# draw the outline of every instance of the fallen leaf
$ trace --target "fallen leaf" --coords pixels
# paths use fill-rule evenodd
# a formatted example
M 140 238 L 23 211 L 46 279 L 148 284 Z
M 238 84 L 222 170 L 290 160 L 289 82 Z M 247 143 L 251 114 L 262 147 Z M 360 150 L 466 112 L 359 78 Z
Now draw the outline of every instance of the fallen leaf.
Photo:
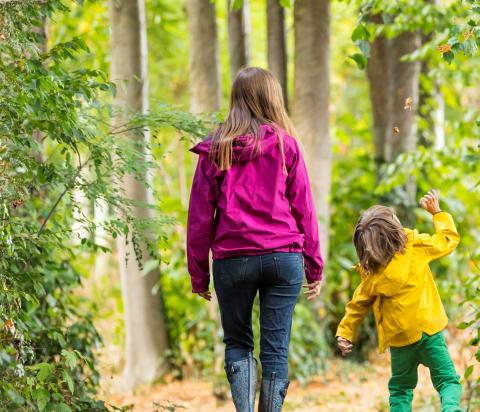
M 405 101 L 404 108 L 406 110 L 411 110 L 413 106 L 413 99 L 412 97 L 408 97 Z
M 452 50 L 451 45 L 447 44 L 443 44 L 438 46 L 438 51 L 443 54 L 444 54 L 451 51 Z
M 393 133 L 395 133 L 395 134 L 400 132 L 400 129 L 397 127 L 393 127 Z

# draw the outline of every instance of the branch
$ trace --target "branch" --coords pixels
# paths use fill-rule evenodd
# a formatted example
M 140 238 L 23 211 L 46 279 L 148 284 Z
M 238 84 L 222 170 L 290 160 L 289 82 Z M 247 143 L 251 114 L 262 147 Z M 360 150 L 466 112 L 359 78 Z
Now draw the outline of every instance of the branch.
M 91 159 L 91 157 L 88 159 L 82 164 L 80 163 L 79 167 L 78 167 L 76 172 L 69 183 L 68 183 L 63 191 L 59 196 L 50 210 L 40 228 L 38 232 L 37 231 L 37 236 L 38 236 L 43 232 L 46 225 L 56 209 L 58 205 L 66 194 L 71 188 L 75 182 L 82 169 Z

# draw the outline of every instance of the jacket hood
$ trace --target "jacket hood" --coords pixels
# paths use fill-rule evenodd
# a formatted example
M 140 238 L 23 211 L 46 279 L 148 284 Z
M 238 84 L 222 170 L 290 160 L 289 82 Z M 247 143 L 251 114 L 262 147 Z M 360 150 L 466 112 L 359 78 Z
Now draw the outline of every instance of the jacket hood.
M 402 284 L 407 281 L 410 269 L 413 247 L 413 240 L 414 234 L 412 230 L 405 228 L 405 232 L 407 236 L 407 242 L 405 247 L 405 251 L 403 254 L 397 253 L 385 268 L 374 274 L 368 275 L 359 264 L 356 267 L 357 271 L 361 274 L 362 278 L 369 276 L 383 276 L 397 283 Z
M 254 137 L 250 135 L 237 136 L 233 144 L 233 162 L 241 163 L 249 161 L 259 156 L 260 154 L 269 152 L 275 149 L 278 145 L 278 139 L 276 129 L 283 133 L 283 129 L 269 125 L 261 125 L 261 138 L 259 144 L 259 148 L 257 148 Z M 192 152 L 198 154 L 204 154 L 209 155 L 211 149 L 212 139 L 210 135 L 209 137 L 189 150 Z

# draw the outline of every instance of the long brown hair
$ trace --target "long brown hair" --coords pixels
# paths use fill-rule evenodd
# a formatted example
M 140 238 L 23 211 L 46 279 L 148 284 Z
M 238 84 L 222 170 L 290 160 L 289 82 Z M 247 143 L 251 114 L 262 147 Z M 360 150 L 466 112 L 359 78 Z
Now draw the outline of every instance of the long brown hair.
M 285 167 L 283 145 L 283 139 L 277 128 L 282 128 L 290 135 L 295 135 L 295 131 L 286 111 L 282 91 L 281 85 L 271 72 L 257 67 L 249 67 L 239 71 L 232 85 L 229 113 L 225 122 L 217 127 L 212 136 L 211 158 L 222 171 L 228 169 L 232 166 L 233 145 L 236 137 L 246 135 L 251 136 L 254 140 L 253 144 L 259 149 L 261 137 L 261 124 L 268 124 L 276 128 L 281 151 L 284 169 Z
M 367 273 L 375 272 L 388 265 L 396 253 L 403 253 L 407 242 L 407 237 L 405 232 L 393 209 L 385 206 L 377 205 L 365 211 L 360 218 L 355 228 L 353 240 L 361 266 Z

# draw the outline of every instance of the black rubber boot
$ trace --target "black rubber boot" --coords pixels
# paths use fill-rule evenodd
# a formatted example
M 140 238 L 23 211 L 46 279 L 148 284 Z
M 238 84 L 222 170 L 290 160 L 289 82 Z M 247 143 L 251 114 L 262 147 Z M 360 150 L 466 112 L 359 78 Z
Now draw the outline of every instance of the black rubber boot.
M 259 403 L 258 412 L 281 412 L 283 404 L 288 388 L 290 382 L 286 379 L 278 379 L 275 372 L 272 372 L 270 378 L 271 379 L 262 379 L 262 383 L 260 393 L 260 398 Z
M 251 353 L 248 358 L 237 361 L 227 365 L 225 368 L 228 380 L 230 384 L 232 398 L 237 412 L 254 412 L 257 377 L 257 362 Z

